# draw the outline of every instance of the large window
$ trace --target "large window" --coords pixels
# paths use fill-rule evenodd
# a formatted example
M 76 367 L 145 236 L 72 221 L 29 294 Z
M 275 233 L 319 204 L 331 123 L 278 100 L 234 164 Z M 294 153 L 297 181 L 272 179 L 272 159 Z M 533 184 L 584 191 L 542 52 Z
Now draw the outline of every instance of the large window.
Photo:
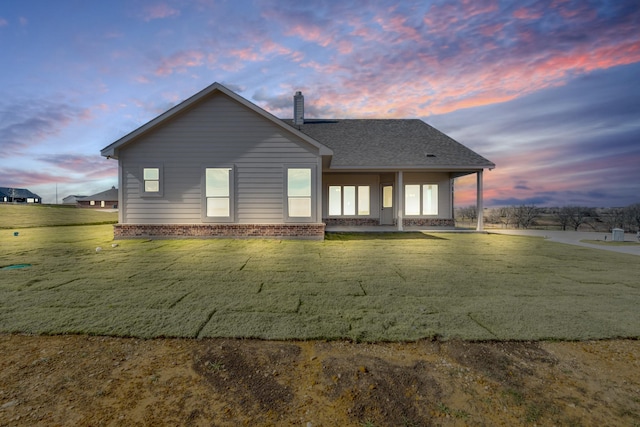
M 405 186 L 405 215 L 438 215 L 438 186 L 433 184 L 410 184 Z
M 311 168 L 287 168 L 287 216 L 290 218 L 312 218 L 312 172 Z
M 232 182 L 232 168 L 205 168 L 205 217 L 211 220 L 230 220 L 232 217 L 232 195 L 233 191 Z
M 370 186 L 329 186 L 329 216 L 365 216 L 370 214 Z

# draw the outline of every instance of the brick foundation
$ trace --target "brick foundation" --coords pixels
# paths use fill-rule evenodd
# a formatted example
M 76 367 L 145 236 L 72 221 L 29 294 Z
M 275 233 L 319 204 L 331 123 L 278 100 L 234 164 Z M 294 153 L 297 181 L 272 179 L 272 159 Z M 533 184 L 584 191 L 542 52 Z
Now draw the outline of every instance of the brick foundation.
M 211 237 L 230 238 L 274 238 L 323 240 L 324 236 L 325 224 L 320 223 L 312 224 L 196 224 L 176 225 L 168 224 L 164 225 L 138 224 L 114 224 L 114 239 L 142 238 L 207 238 Z
M 403 218 L 403 225 L 406 226 L 432 227 L 455 227 L 455 221 L 452 219 L 423 218 L 422 218 Z

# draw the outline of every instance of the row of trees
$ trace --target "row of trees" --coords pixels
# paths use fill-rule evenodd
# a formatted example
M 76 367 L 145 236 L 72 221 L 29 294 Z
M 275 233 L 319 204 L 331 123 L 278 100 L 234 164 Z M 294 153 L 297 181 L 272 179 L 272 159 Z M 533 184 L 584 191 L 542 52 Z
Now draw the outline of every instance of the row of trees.
M 620 228 L 630 232 L 640 231 L 640 202 L 621 208 L 595 208 L 571 205 L 558 208 L 541 208 L 534 205 L 523 205 L 489 209 L 485 213 L 485 222 L 492 224 L 499 224 L 506 228 L 512 227 L 525 229 L 535 225 L 542 218 L 559 226 L 563 230 L 570 228 L 577 231 L 583 225 L 592 229 L 603 228 L 610 230 L 614 228 Z M 457 209 L 457 218 L 472 222 L 478 219 L 476 205 L 466 207 Z
M 541 213 L 541 209 L 533 205 L 521 205 L 519 206 L 513 206 L 491 209 L 486 219 L 487 223 L 500 224 L 507 228 L 512 227 L 526 229 L 533 225 Z

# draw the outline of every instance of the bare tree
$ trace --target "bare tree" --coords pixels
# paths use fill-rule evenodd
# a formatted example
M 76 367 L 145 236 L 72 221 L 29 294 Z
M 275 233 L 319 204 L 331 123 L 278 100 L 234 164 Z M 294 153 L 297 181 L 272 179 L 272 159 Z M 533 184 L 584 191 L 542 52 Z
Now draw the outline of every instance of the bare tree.
M 576 232 L 579 227 L 587 222 L 588 218 L 595 216 L 595 211 L 591 208 L 580 206 L 571 205 L 560 208 L 564 213 L 567 217 L 568 225 L 571 225 Z
M 461 220 L 468 219 L 470 223 L 477 219 L 477 207 L 474 205 L 470 205 L 465 207 L 459 208 L 457 210 L 457 215 Z
M 489 213 L 487 217 L 487 221 L 492 224 L 500 224 L 504 226 L 504 223 L 501 216 L 502 209 L 500 208 L 494 208 L 489 211 Z
M 566 207 L 559 207 L 555 213 L 555 215 L 558 220 L 563 231 L 565 231 L 567 226 L 569 223 L 569 213 Z
M 478 218 L 477 206 L 475 205 L 470 205 L 465 208 L 466 212 L 466 215 L 472 223 L 474 221 Z
M 507 225 L 510 223 L 516 226 L 516 228 L 528 228 L 532 226 L 537 218 L 540 216 L 540 209 L 534 205 L 521 205 L 519 206 L 510 206 L 507 210 L 506 214 L 507 218 Z
M 624 208 L 624 221 L 628 226 L 628 230 L 633 231 L 640 231 L 640 203 L 636 203 L 631 205 Z
M 599 215 L 604 224 L 606 224 L 609 231 L 610 231 L 614 228 L 624 228 L 625 218 L 625 208 L 611 208 Z
M 540 209 L 533 205 L 524 205 L 525 204 L 513 208 L 513 214 L 517 228 L 522 228 L 526 229 L 533 225 L 535 221 L 540 215 Z

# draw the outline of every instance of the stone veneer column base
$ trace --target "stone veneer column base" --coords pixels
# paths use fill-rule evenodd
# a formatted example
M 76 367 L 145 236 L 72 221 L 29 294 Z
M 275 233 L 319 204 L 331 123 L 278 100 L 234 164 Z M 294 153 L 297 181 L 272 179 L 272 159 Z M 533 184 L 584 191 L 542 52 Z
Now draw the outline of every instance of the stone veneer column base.
M 328 226 L 378 226 L 381 224 L 377 218 L 323 218 L 324 223 Z
M 403 218 L 403 226 L 411 226 L 434 227 L 455 227 L 455 221 L 452 219 L 425 218 L 424 218 Z
M 118 224 L 114 225 L 114 239 L 145 238 L 252 238 L 264 238 L 301 239 L 324 240 L 325 223 L 315 223 L 311 224 Z

